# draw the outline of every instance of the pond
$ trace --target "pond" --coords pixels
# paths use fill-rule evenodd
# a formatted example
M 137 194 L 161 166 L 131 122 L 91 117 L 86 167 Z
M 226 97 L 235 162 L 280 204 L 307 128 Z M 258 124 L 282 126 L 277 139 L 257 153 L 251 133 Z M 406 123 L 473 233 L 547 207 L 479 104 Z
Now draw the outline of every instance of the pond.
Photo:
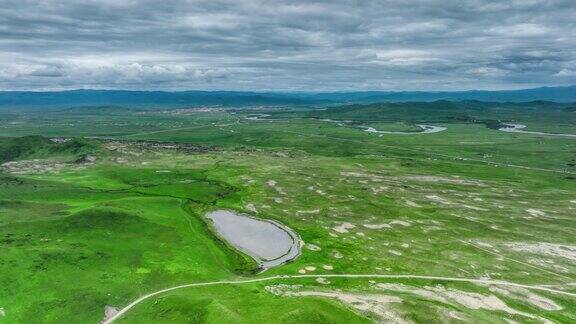
M 261 268 L 265 269 L 280 265 L 294 259 L 300 255 L 301 240 L 297 234 L 287 227 L 275 221 L 255 218 L 229 210 L 216 210 L 206 214 L 206 217 L 212 221 L 217 234 L 239 250 L 251 256 L 259 263 Z

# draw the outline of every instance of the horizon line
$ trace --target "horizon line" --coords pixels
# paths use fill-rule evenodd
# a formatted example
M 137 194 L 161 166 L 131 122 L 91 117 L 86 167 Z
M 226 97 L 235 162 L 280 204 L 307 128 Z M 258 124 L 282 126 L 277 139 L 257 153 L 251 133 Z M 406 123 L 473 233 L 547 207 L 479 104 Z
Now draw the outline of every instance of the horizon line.
M 214 89 L 209 90 L 203 89 L 170 90 L 154 89 L 131 89 L 121 88 L 117 89 L 113 88 L 84 88 L 39 90 L 35 89 L 19 90 L 0 90 L 0 93 L 16 92 L 49 93 L 83 91 L 99 91 L 144 92 L 157 92 L 172 93 L 195 92 L 219 92 L 256 93 L 260 94 L 273 93 L 358 93 L 362 92 L 409 93 L 438 93 L 457 92 L 461 93 L 468 92 L 492 92 L 515 91 L 533 90 L 555 88 L 575 88 L 576 84 L 571 85 L 547 86 L 542 86 L 523 88 L 480 89 L 476 88 L 469 89 L 449 90 L 387 90 L 379 89 L 355 90 L 351 89 L 343 90 L 236 90 Z

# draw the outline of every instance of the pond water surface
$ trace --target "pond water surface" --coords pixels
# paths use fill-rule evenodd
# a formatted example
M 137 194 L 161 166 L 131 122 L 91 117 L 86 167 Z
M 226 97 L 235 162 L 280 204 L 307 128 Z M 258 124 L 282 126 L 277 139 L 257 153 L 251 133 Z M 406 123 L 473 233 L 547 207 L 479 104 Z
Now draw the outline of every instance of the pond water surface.
M 249 255 L 259 262 L 261 267 L 265 269 L 283 264 L 299 256 L 301 241 L 297 234 L 287 227 L 277 222 L 270 220 L 257 219 L 246 215 L 227 210 L 217 210 L 205 214 L 213 223 L 217 234 L 241 251 Z

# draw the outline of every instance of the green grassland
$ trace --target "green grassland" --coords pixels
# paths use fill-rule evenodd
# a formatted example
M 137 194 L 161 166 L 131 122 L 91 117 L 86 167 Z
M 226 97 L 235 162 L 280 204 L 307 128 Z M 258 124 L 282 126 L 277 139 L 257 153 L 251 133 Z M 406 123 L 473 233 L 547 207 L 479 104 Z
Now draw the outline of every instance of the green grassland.
M 316 275 L 341 274 L 419 275 L 449 278 L 487 279 L 548 287 L 576 294 L 576 138 L 498 132 L 496 125 L 510 120 L 527 125 L 531 131 L 576 133 L 576 113 L 569 106 L 546 103 L 506 104 L 436 102 L 428 104 L 395 104 L 341 107 L 323 110 L 305 109 L 219 110 L 187 113 L 124 111 L 71 110 L 46 112 L 2 113 L 0 124 L 0 163 L 9 163 L 0 174 L 0 310 L 0 323 L 95 323 L 103 320 L 105 305 L 121 308 L 146 293 L 184 284 L 305 274 Z M 521 322 L 576 322 L 576 298 L 558 293 L 436 279 L 384 278 L 326 278 L 320 281 L 315 278 L 280 278 L 261 282 L 186 288 L 155 296 L 134 307 L 120 319 L 120 323 L 254 323 L 262 321 L 284 323 L 360 323 L 376 321 L 504 323 L 506 319 Z M 231 209 L 282 222 L 297 232 L 305 243 L 299 259 L 258 274 L 255 262 L 216 237 L 202 215 L 213 209 Z M 369 126 L 388 131 L 416 131 L 419 123 L 447 127 L 446 131 L 430 134 L 401 135 L 368 133 L 356 126 Z M 244 118 L 256 112 L 272 115 L 257 121 Z M 324 118 L 353 121 L 341 126 Z M 58 144 L 48 137 L 74 138 Z

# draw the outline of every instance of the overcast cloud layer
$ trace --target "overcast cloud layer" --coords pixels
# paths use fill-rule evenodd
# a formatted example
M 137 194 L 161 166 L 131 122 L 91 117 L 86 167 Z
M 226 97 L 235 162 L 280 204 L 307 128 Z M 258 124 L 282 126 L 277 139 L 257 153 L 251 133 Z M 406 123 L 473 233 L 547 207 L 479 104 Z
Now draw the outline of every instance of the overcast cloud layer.
M 260 90 L 412 90 L 503 89 L 576 84 L 576 1 L 572 0 L 381 0 L 293 0 L 159 0 L 0 0 L 0 90 L 49 90 L 83 88 L 149 89 L 175 90 L 192 89 Z

